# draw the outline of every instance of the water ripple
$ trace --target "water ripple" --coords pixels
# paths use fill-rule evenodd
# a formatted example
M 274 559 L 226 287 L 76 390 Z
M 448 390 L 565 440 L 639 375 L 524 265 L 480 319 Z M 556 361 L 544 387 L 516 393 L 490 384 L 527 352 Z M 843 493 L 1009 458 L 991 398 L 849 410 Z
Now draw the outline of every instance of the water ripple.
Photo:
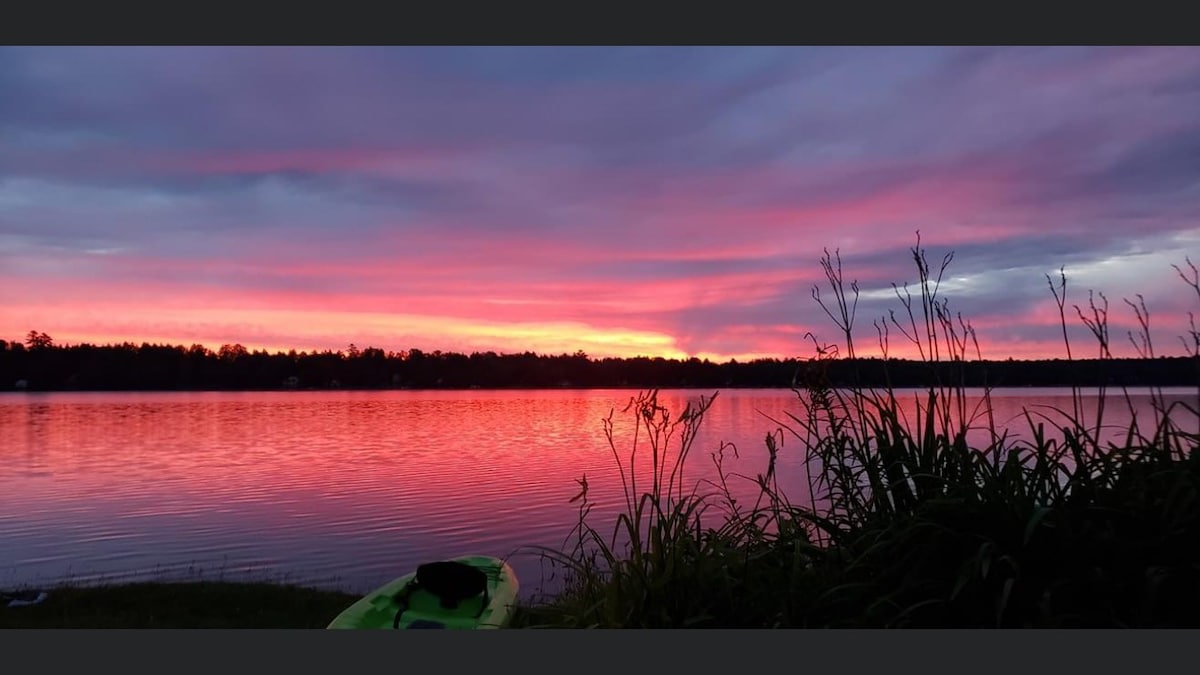
M 0 427 L 8 433 L 0 452 L 0 584 L 69 580 L 78 582 L 209 576 L 277 579 L 358 590 L 368 589 L 429 559 L 478 552 L 506 555 L 526 545 L 559 546 L 575 524 L 577 480 L 586 474 L 597 515 L 613 513 L 625 499 L 611 452 L 604 440 L 601 419 L 625 404 L 633 391 L 546 391 L 396 392 L 147 393 L 0 395 Z M 731 466 L 751 476 L 765 468 L 764 435 L 774 428 L 760 412 L 780 420 L 798 409 L 790 391 L 736 390 L 720 394 L 688 463 L 687 483 L 714 476 L 710 455 L 723 440 L 736 443 L 743 457 Z M 795 500 L 806 497 L 803 467 L 786 440 L 778 462 L 786 493 Z M 997 396 L 1000 419 L 1013 419 L 1030 392 Z M 627 468 L 632 422 L 617 415 L 616 440 Z M 536 558 L 513 559 L 520 575 L 536 586 L 543 572 Z M 676 410 L 697 393 L 663 391 L 660 400 Z M 639 485 L 645 486 L 647 451 L 640 454 Z M 752 486 L 744 481 L 733 489 L 750 496 Z

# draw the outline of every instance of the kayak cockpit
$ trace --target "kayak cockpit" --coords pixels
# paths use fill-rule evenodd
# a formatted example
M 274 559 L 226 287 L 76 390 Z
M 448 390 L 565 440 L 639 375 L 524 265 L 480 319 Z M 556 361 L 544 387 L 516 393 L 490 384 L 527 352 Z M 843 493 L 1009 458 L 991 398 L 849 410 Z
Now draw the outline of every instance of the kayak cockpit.
M 513 619 L 519 586 L 515 572 L 507 562 L 499 558 L 481 555 L 470 555 L 452 559 L 426 563 L 406 575 L 394 579 L 364 596 L 340 613 L 327 627 L 333 629 L 496 629 L 508 626 Z

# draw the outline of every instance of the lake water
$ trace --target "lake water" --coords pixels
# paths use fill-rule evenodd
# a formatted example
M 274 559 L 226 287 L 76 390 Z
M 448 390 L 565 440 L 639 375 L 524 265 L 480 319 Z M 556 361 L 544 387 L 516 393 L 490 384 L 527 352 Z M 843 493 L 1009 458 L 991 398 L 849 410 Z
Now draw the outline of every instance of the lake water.
M 430 560 L 472 553 L 511 555 L 526 597 L 555 584 L 530 546 L 561 547 L 577 519 L 577 479 L 586 474 L 596 524 L 620 507 L 622 487 L 602 421 L 611 414 L 615 444 L 626 460 L 633 443 L 634 418 L 621 410 L 638 391 L 624 390 L 67 393 L 0 394 L 0 587 L 162 578 L 268 579 L 363 592 Z M 683 478 L 687 487 L 715 475 L 713 456 L 723 441 L 735 444 L 739 457 L 726 450 L 726 469 L 752 477 L 766 468 L 766 438 L 789 413 L 803 414 L 795 392 L 776 390 L 720 390 L 692 447 Z M 1071 407 L 1070 389 L 1014 389 L 993 391 L 996 424 L 1017 421 L 1023 406 Z M 807 499 L 807 484 L 799 441 L 784 432 L 779 457 L 780 482 L 793 501 Z M 708 390 L 660 391 L 659 401 L 676 414 Z M 1114 425 L 1130 419 L 1119 391 L 1107 414 Z M 730 483 L 736 497 L 755 493 L 747 478 Z M 1167 390 L 1169 400 L 1195 401 L 1195 390 Z M 1150 414 L 1149 392 L 1138 390 L 1134 408 Z M 638 461 L 647 462 L 651 451 L 642 433 Z M 677 452 L 679 438 L 671 439 L 670 453 Z

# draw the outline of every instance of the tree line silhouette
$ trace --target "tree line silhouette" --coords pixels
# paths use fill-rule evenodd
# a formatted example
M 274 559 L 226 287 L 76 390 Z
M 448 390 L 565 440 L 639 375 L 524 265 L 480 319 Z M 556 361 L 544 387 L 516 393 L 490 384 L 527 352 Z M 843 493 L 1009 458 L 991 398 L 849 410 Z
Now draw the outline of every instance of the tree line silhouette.
M 653 388 L 783 388 L 802 385 L 818 375 L 828 386 L 870 386 L 922 387 L 939 382 L 974 386 L 1200 386 L 1200 369 L 1195 356 L 1150 358 L 1003 360 L 929 363 L 913 360 L 868 358 L 811 360 L 795 358 L 716 362 L 694 358 L 684 360 L 656 357 L 592 358 L 580 350 L 572 354 L 426 352 L 415 348 L 395 352 L 375 348 L 297 352 L 252 351 L 239 344 L 227 344 L 214 351 L 196 343 L 189 347 L 143 343 L 57 346 L 47 334 L 31 330 L 24 342 L 0 340 L 0 390 L 59 391 L 354 389 Z

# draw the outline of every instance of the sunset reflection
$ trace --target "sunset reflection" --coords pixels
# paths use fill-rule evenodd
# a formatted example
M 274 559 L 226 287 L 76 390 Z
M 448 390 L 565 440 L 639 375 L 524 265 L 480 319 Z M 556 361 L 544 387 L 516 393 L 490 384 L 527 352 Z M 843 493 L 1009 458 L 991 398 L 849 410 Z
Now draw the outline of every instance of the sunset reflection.
M 595 522 L 606 523 L 625 505 L 616 459 L 605 438 L 603 420 L 611 414 L 616 452 L 627 471 L 634 447 L 634 411 L 621 412 L 637 393 L 628 389 L 423 392 L 71 393 L 0 396 L 0 427 L 9 433 L 0 455 L 0 578 L 89 578 L 99 574 L 153 574 L 194 566 L 298 575 L 317 583 L 348 583 L 368 587 L 426 559 L 476 550 L 504 556 L 528 545 L 561 546 L 577 519 L 577 480 L 586 476 Z M 795 504 L 809 502 L 803 442 L 779 425 L 805 410 L 794 393 L 778 390 L 719 391 L 692 446 L 683 476 L 684 491 L 715 492 L 715 454 L 725 442 L 724 465 L 733 497 L 747 504 L 758 494 L 753 480 L 767 467 L 766 434 L 780 442 L 777 470 L 781 489 Z M 1001 390 L 993 399 L 996 424 L 1028 438 L 1022 407 L 1070 409 L 1070 391 L 1046 393 L 1031 402 L 1020 390 Z M 642 427 L 634 459 L 640 492 L 650 488 L 651 445 Z M 709 390 L 671 390 L 658 397 L 674 419 Z M 535 559 L 517 557 L 518 570 L 535 579 L 542 573 Z M 1120 426 L 1129 416 L 1114 405 L 1107 414 L 1109 423 Z M 667 447 L 667 462 L 678 456 L 679 435 Z M 906 413 L 917 408 L 901 399 Z

